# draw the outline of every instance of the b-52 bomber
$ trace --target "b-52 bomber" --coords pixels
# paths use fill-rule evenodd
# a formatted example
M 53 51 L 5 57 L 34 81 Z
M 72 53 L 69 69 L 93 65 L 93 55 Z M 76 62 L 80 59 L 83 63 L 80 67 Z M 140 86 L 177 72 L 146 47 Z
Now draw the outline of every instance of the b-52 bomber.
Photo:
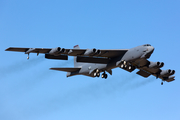
M 107 73 L 111 74 L 112 76 L 112 69 L 118 67 L 130 72 L 135 71 L 133 70 L 138 69 L 140 70 L 136 73 L 139 75 L 146 78 L 152 75 L 158 78 L 162 79 L 162 80 L 161 84 L 162 86 L 164 81 L 169 82 L 174 81 L 175 76 L 171 75 L 175 74 L 175 70 L 168 69 L 166 70 L 161 70 L 160 68 L 164 66 L 164 62 L 152 62 L 148 60 L 153 52 L 154 51 L 154 47 L 149 44 L 145 44 L 145 45 L 138 46 L 130 49 L 96 49 L 80 49 L 78 45 L 74 46 L 74 48 L 72 49 L 67 49 L 59 47 L 53 48 L 26 48 L 10 47 L 6 49 L 6 51 L 10 51 L 23 52 L 28 55 L 27 59 L 29 59 L 29 54 L 32 53 L 37 53 L 38 56 L 40 52 L 41 54 L 45 54 L 45 58 L 50 59 L 64 60 L 68 60 L 68 56 L 74 56 L 74 67 L 72 68 L 49 68 L 52 70 L 64 71 L 67 72 L 67 77 L 73 76 L 76 75 L 83 75 L 91 77 L 100 77 L 100 72 L 101 74 L 102 72 L 101 77 L 106 79 L 108 77 Z

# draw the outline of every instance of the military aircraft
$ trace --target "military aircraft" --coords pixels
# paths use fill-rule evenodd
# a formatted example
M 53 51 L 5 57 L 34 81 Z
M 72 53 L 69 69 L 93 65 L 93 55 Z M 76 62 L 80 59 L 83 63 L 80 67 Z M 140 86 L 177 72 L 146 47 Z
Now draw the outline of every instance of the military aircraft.
M 37 53 L 38 56 L 39 54 L 40 53 L 45 54 L 45 58 L 50 59 L 64 60 L 68 60 L 68 56 L 74 56 L 74 67 L 72 68 L 49 68 L 52 70 L 64 71 L 67 72 L 67 77 L 73 76 L 76 75 L 83 75 L 93 77 L 99 77 L 102 72 L 101 77 L 106 79 L 108 76 L 106 72 L 112 75 L 112 69 L 118 67 L 130 72 L 135 71 L 133 70 L 138 69 L 140 70 L 136 73 L 139 75 L 146 78 L 152 75 L 158 78 L 162 79 L 161 85 L 163 85 L 164 80 L 165 81 L 170 82 L 175 80 L 175 76 L 171 75 L 175 74 L 175 70 L 167 69 L 169 70 L 161 70 L 160 68 L 164 66 L 164 62 L 153 62 L 146 60 L 150 57 L 154 50 L 154 47 L 149 44 L 145 44 L 145 45 L 138 46 L 130 49 L 103 49 L 105 50 L 98 49 L 92 48 L 94 49 L 80 49 L 78 44 L 72 49 L 67 49 L 59 47 L 53 48 L 26 48 L 10 47 L 6 49 L 6 51 L 10 51 L 23 52 L 28 55 L 27 59 L 29 59 L 29 54 L 32 53 Z

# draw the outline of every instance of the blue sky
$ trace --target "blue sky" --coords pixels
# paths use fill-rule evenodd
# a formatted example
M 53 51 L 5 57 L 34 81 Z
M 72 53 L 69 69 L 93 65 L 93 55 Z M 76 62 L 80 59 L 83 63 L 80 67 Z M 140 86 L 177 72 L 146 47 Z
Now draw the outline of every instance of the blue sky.
M 101 120 L 99 119 L 108 120 L 110 119 L 117 120 L 121 119 L 126 120 L 130 120 L 134 119 L 143 120 L 161 119 L 166 120 L 180 120 L 180 105 L 179 86 L 180 82 L 179 75 L 179 58 L 180 18 L 180 1 L 176 0 L 149 0 L 145 1 L 139 0 L 134 1 L 132 0 L 123 1 L 115 0 L 68 0 L 64 1 L 60 0 L 38 0 L 34 1 L 26 0 L 18 0 L 16 1 L 10 0 L 0 1 L 0 38 L 1 42 L 0 47 L 1 60 L 0 73 L 0 119 L 3 120 L 79 120 Z M 52 71 L 48 69 L 51 67 L 69 67 L 73 66 L 73 59 L 71 56 L 68 61 L 58 61 L 45 59 L 41 53 L 38 57 L 34 54 L 30 54 L 30 60 L 26 60 L 27 55 L 23 53 L 9 52 L 3 51 L 9 47 L 38 47 L 51 48 L 58 47 L 71 48 L 77 44 L 82 48 L 113 49 L 127 49 L 148 43 L 156 48 L 149 61 L 158 61 L 166 63 L 163 69 L 176 69 L 176 80 L 170 83 L 166 83 L 161 87 L 161 80 L 154 77 L 150 77 L 146 79 L 136 75 L 136 71 L 131 74 L 119 68 L 113 69 L 113 75 L 106 80 L 99 78 L 91 78 L 83 76 L 77 76 L 66 78 L 66 72 Z

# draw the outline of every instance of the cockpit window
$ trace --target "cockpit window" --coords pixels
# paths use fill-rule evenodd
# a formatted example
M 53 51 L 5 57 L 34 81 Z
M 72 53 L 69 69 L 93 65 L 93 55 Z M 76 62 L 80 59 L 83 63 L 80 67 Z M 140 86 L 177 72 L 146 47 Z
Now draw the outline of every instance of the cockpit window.
M 152 46 L 150 44 L 146 44 L 143 46 Z

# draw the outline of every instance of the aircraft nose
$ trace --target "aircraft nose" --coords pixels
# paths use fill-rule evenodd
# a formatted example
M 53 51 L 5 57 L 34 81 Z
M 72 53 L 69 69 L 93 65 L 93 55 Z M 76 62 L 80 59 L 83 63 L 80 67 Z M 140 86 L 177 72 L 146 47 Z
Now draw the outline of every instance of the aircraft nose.
M 149 49 L 150 52 L 153 52 L 154 51 L 154 47 L 152 46 L 150 46 Z
M 154 51 L 154 47 L 152 46 L 148 46 L 147 48 L 146 46 L 146 51 L 147 53 L 152 52 Z
M 146 49 L 148 49 L 147 53 L 145 55 L 146 58 L 149 58 L 153 52 L 154 51 L 154 47 L 152 46 L 150 46 Z

